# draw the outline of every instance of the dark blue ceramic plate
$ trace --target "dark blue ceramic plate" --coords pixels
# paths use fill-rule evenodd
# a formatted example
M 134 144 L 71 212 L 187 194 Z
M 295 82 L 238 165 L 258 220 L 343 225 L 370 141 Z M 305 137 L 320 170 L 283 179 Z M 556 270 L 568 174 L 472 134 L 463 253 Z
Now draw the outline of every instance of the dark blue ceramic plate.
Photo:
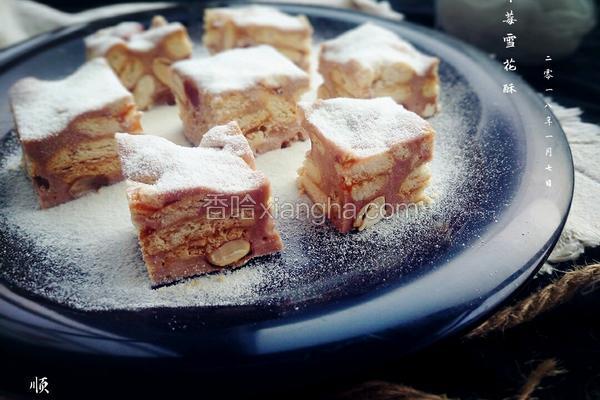
M 411 352 L 476 324 L 513 293 L 543 263 L 558 238 L 568 212 L 573 190 L 573 168 L 568 144 L 558 124 L 544 125 L 546 112 L 542 99 L 517 77 L 509 74 L 485 55 L 443 34 L 407 23 L 398 23 L 357 13 L 317 7 L 285 5 L 281 10 L 308 15 L 319 37 L 331 38 L 365 21 L 373 21 L 401 35 L 427 53 L 434 54 L 442 60 L 440 72 L 446 99 L 462 96 L 461 104 L 454 103 L 454 112 L 461 118 L 463 131 L 453 146 L 462 150 L 463 157 L 454 161 L 453 168 L 462 174 L 452 198 L 437 200 L 463 204 L 443 213 L 424 233 L 423 228 L 396 240 L 388 236 L 382 245 L 363 249 L 359 239 L 355 248 L 335 249 L 327 228 L 313 237 L 291 238 L 304 252 L 303 264 L 293 266 L 297 279 L 264 289 L 265 301 L 239 306 L 146 309 L 135 311 L 82 311 L 29 292 L 24 282 L 43 275 L 46 265 L 34 243 L 21 241 L 2 225 L 0 229 L 0 338 L 23 345 L 34 344 L 67 354 L 105 355 L 119 359 L 125 357 L 196 357 L 195 368 L 214 368 L 235 362 L 264 363 L 300 354 L 299 359 L 317 353 L 337 354 L 335 349 L 366 346 L 371 343 L 393 347 L 401 353 Z M 5 135 L 0 146 L 0 159 L 4 159 L 15 145 L 6 92 L 16 79 L 29 75 L 45 78 L 60 77 L 76 68 L 84 59 L 82 36 L 123 19 L 149 22 L 150 12 L 65 29 L 40 36 L 0 53 L 0 129 Z M 195 41 L 200 37 L 202 9 L 175 7 L 161 11 L 170 19 L 186 22 Z M 510 80 L 517 85 L 519 93 L 502 95 L 502 84 Z M 3 180 L 0 196 L 4 201 L 11 196 L 11 184 Z M 445 156 L 442 139 L 437 156 Z M 328 266 L 333 260 L 343 260 L 343 265 Z M 551 161 L 546 154 L 546 147 L 552 147 Z M 0 225 L 5 223 L 4 211 L 0 211 Z M 544 170 L 550 160 L 553 171 Z M 547 188 L 546 179 L 552 179 L 552 186 Z M 452 123 L 442 125 L 451 131 Z M 452 134 L 445 131 L 439 138 Z

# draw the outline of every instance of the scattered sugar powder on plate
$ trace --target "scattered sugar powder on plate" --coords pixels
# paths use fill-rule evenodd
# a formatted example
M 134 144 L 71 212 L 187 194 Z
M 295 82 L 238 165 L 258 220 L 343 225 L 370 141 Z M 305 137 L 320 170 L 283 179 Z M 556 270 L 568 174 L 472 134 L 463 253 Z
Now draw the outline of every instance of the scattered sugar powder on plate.
M 431 261 L 432 257 L 444 257 L 443 242 L 450 227 L 455 229 L 465 211 L 483 202 L 486 191 L 480 189 L 502 165 L 488 161 L 485 169 L 481 168 L 482 161 L 469 133 L 477 124 L 475 105 L 469 103 L 469 90 L 454 78 L 451 71 L 446 71 L 442 89 L 442 111 L 429 121 L 437 131 L 435 157 L 431 166 L 433 177 L 429 193 L 436 201 L 430 206 L 392 217 L 361 233 L 339 234 L 318 217 L 308 218 L 303 212 L 311 203 L 296 192 L 295 178 L 310 143 L 304 142 L 257 157 L 257 165 L 270 179 L 274 191 L 276 221 L 286 247 L 282 253 L 252 260 L 246 267 L 232 271 L 195 278 L 157 289 L 151 289 L 127 206 L 124 183 L 116 184 L 74 201 L 46 210 L 39 210 L 32 189 L 23 169 L 17 167 L 21 152 L 13 134 L 0 143 L 0 230 L 6 232 L 3 251 L 10 256 L 0 266 L 0 279 L 27 292 L 82 310 L 140 309 L 159 307 L 278 304 L 297 304 L 315 301 L 324 301 L 354 293 L 363 293 L 398 279 L 404 274 Z M 176 142 L 184 143 L 180 124 L 176 123 L 176 107 L 162 106 L 144 114 L 143 123 L 148 133 L 164 136 Z M 290 207 L 298 207 L 293 218 L 286 213 Z

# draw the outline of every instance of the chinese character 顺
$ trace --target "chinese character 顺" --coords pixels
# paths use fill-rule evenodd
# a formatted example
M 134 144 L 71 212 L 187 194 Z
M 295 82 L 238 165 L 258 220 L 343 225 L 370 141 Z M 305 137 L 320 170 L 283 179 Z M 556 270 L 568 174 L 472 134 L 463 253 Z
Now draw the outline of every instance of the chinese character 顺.
M 49 394 L 47 377 L 44 377 L 40 378 L 36 377 L 30 382 L 30 386 L 29 388 L 30 390 L 34 390 L 36 394 L 47 393 Z

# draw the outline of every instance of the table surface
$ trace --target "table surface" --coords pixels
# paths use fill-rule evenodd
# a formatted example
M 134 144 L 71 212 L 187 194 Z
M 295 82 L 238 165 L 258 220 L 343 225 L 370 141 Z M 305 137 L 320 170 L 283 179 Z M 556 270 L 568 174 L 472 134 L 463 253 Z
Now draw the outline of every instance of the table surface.
M 585 399 L 600 398 L 600 319 L 598 315 L 600 290 L 580 296 L 532 321 L 500 334 L 494 334 L 484 339 L 467 340 L 456 338 L 441 343 L 421 353 L 400 359 L 391 358 L 371 365 L 350 365 L 337 373 L 334 369 L 324 374 L 309 385 L 304 381 L 289 380 L 283 388 L 267 377 L 264 384 L 238 383 L 229 387 L 216 388 L 222 396 L 224 390 L 242 393 L 245 398 L 333 398 L 367 380 L 381 380 L 407 385 L 429 393 L 445 394 L 452 398 L 468 399 L 473 398 L 501 399 L 515 395 L 540 360 L 556 357 L 565 373 L 546 379 L 534 395 L 539 399 Z M 41 353 L 26 359 L 15 349 L 0 348 L 0 357 L 4 366 L 10 366 L 0 386 L 0 398 L 26 398 L 16 395 L 29 379 L 42 371 L 50 371 L 66 381 L 51 381 L 55 388 L 62 388 L 63 394 L 86 393 L 86 397 L 102 396 L 104 392 L 118 388 L 137 397 L 143 395 L 153 397 L 195 392 L 209 398 L 210 387 L 197 388 L 193 376 L 181 376 L 179 380 L 159 387 L 151 383 L 160 377 L 151 375 L 150 364 L 147 379 L 135 382 L 129 381 L 126 364 L 119 370 L 106 371 L 84 364 L 68 371 L 72 378 L 64 379 L 65 371 L 53 371 L 53 362 Z M 600 56 L 600 28 L 596 27 L 584 40 L 577 52 L 568 59 L 553 63 L 556 74 L 554 100 L 565 106 L 583 108 L 583 121 L 600 123 Z M 409 21 L 433 27 L 433 7 L 430 1 L 424 1 L 415 6 L 404 8 L 397 2 L 392 2 L 398 10 L 404 12 Z M 528 283 L 517 297 L 522 298 L 546 285 L 562 273 L 557 272 L 552 275 L 542 275 Z M 45 2 L 70 12 L 106 3 L 97 1 L 83 2 L 69 2 L 57 0 Z M 542 91 L 545 83 L 539 73 L 539 67 L 520 68 L 520 73 L 535 88 Z M 600 261 L 600 247 L 586 252 L 577 265 Z M 558 271 L 571 270 L 573 263 L 558 264 Z M 61 390 L 53 395 L 60 399 Z

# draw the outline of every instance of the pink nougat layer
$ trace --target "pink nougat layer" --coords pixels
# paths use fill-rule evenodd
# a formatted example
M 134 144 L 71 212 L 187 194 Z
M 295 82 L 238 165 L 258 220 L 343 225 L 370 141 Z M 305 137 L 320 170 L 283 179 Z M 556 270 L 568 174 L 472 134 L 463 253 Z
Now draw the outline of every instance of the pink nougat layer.
M 143 256 L 147 266 L 150 278 L 154 285 L 169 283 L 184 278 L 242 266 L 252 258 L 276 252 L 282 249 L 283 245 L 275 227 L 269 204 L 270 190 L 266 184 L 242 195 L 207 193 L 197 190 L 178 194 L 172 193 L 159 205 L 151 206 L 138 199 L 134 192 L 128 193 L 133 222 L 138 227 Z M 230 240 L 245 239 L 250 243 L 251 251 L 241 259 L 230 265 L 223 267 L 211 264 L 208 258 L 208 250 L 212 243 L 211 251 Z M 193 228 L 192 233 L 181 243 L 168 242 L 171 234 L 160 234 L 172 229 L 178 235 L 186 225 Z M 226 220 L 229 224 L 222 231 L 217 227 Z M 199 232 L 200 230 L 209 231 L 207 235 L 194 235 L 193 231 Z
M 413 178 L 422 181 L 415 185 L 410 185 L 404 190 L 400 190 L 405 182 L 412 177 L 413 172 L 420 172 L 419 168 L 431 161 L 433 154 L 433 133 L 417 137 L 403 143 L 402 158 L 394 155 L 392 168 L 383 175 L 368 177 L 359 180 L 347 179 L 336 170 L 336 164 L 341 166 L 341 171 L 347 171 L 359 162 L 363 162 L 368 160 L 354 160 L 344 161 L 347 157 L 347 152 L 331 143 L 321 140 L 325 151 L 320 151 L 317 146 L 312 146 L 307 157 L 321 171 L 328 171 L 321 174 L 321 183 L 313 182 L 329 199 L 325 208 L 328 218 L 338 231 L 345 233 L 351 231 L 359 211 L 377 197 L 384 196 L 386 204 L 392 208 L 388 213 L 393 212 L 395 207 L 403 205 L 408 205 L 422 200 L 422 192 L 429 178 L 428 172 L 423 172 L 422 176 Z M 352 195 L 353 188 L 357 185 L 367 185 L 369 181 L 381 178 L 385 179 L 385 183 L 372 194 L 362 200 L 355 200 Z M 314 202 L 318 203 L 319 199 L 313 198 L 309 190 L 305 191 Z M 311 179 L 305 174 L 302 179 Z M 393 147 L 389 154 L 394 154 Z
M 79 117 L 64 130 L 57 135 L 51 136 L 39 141 L 21 141 L 23 152 L 24 165 L 32 181 L 41 208 L 49 208 L 75 199 L 98 189 L 103 186 L 110 185 L 123 179 L 115 146 L 106 147 L 106 142 L 114 143 L 114 124 L 121 130 L 137 133 L 141 132 L 140 115 L 133 105 L 125 105 L 120 115 L 112 115 L 107 110 L 87 113 Z M 77 127 L 77 123 L 84 123 L 89 119 L 106 116 L 112 119 L 112 124 L 106 127 L 106 134 L 97 134 L 93 137 Z M 58 164 L 55 159 L 60 153 L 70 154 L 72 158 Z M 86 152 L 91 154 L 88 158 L 82 157 Z M 103 151 L 99 155 L 97 147 L 101 147 Z
M 319 63 L 319 71 L 324 78 L 323 84 L 319 89 L 319 97 L 323 99 L 341 97 L 372 98 L 386 96 L 391 96 L 396 101 L 407 109 L 412 111 L 423 117 L 430 117 L 439 109 L 437 89 L 431 89 L 430 93 L 424 89 L 429 85 L 433 87 L 432 82 L 438 82 L 438 62 L 433 63 L 429 68 L 424 75 L 420 75 L 414 74 L 409 82 L 404 83 L 401 89 L 392 86 L 380 88 L 377 88 L 369 84 L 365 85 L 354 84 L 350 87 L 344 87 L 334 81 L 331 75 L 333 70 L 341 70 L 350 79 L 361 75 L 362 71 L 354 63 L 341 64 L 329 62 L 325 59 L 321 59 Z
M 185 258 L 168 258 L 168 252 L 155 255 L 144 255 L 144 259 L 147 264 L 151 279 L 154 285 L 166 284 L 177 280 L 223 270 L 224 268 L 211 264 L 207 259 L 206 255 L 198 255 Z M 271 234 L 274 228 L 272 220 L 264 220 L 256 224 L 246 231 L 243 238 L 251 243 L 251 252 L 238 261 L 226 267 L 228 269 L 234 269 L 245 265 L 250 259 L 273 253 L 279 251 L 283 248 L 280 238 L 276 235 Z

